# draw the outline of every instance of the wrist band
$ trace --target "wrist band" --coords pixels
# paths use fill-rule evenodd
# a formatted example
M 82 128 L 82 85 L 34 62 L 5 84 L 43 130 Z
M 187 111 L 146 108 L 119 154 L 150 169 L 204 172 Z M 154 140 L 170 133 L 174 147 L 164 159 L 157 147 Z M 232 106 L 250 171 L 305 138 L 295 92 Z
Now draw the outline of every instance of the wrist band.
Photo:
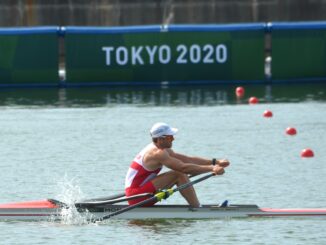
M 216 164 L 216 158 L 213 158 L 212 161 L 212 165 L 215 166 Z

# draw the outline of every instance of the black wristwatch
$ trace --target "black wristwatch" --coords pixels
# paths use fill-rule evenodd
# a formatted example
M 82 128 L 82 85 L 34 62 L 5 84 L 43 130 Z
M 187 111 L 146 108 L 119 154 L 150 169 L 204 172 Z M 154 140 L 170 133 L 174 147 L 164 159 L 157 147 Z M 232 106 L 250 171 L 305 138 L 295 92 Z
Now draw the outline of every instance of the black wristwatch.
M 216 164 L 216 158 L 213 158 L 212 161 L 212 165 L 215 166 Z

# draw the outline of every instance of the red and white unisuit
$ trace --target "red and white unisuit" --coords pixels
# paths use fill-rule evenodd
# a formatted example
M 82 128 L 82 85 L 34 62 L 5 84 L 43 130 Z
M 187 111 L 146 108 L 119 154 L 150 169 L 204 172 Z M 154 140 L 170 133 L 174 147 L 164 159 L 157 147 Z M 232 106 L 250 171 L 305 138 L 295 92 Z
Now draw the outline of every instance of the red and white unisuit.
M 155 193 L 156 189 L 150 180 L 156 177 L 159 172 L 160 172 L 162 168 L 159 168 L 153 171 L 147 170 L 143 163 L 144 155 L 152 148 L 156 147 L 152 142 L 139 152 L 133 160 L 128 170 L 125 180 L 125 192 L 126 196 L 130 196 L 139 194 L 144 193 Z M 128 201 L 130 205 L 137 203 L 144 200 L 149 197 L 143 197 L 145 198 L 140 198 Z M 152 203 L 146 206 L 152 206 L 155 203 Z

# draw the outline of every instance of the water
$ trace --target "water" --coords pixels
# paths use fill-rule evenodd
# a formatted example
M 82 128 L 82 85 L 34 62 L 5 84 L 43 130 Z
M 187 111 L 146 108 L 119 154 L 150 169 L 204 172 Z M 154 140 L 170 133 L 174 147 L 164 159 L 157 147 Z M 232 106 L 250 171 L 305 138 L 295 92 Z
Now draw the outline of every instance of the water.
M 49 89 L 41 90 L 16 90 L 0 91 L 0 177 L 2 185 L 0 189 L 1 203 L 16 201 L 55 198 L 67 202 L 73 202 L 79 199 L 105 196 L 122 192 L 125 174 L 131 160 L 141 147 L 149 142 L 148 130 L 156 121 L 164 121 L 180 129 L 174 144 L 174 150 L 187 154 L 221 158 L 226 156 L 232 163 L 224 176 L 212 178 L 195 186 L 202 203 L 218 203 L 226 199 L 231 203 L 256 204 L 262 207 L 326 207 L 325 154 L 324 145 L 326 141 L 325 86 L 319 85 L 279 86 L 246 86 L 246 98 L 255 95 L 263 102 L 249 107 L 245 100 L 237 101 L 233 96 L 234 87 L 229 86 L 181 88 L 146 88 L 142 90 L 102 89 L 60 90 Z M 78 219 L 61 222 L 0 222 L 1 244 L 166 244 L 170 243 L 197 244 L 324 244 L 326 240 L 325 230 L 326 218 L 253 218 L 249 219 L 136 221 L 110 220 L 103 224 L 86 224 Z M 300 157 L 301 150 L 308 147 L 314 150 L 315 158 L 305 159 Z M 184 200 L 177 193 L 163 203 L 185 204 Z M 299 133 L 295 136 L 286 136 L 285 129 L 289 126 L 295 127 Z M 274 112 L 273 118 L 265 118 L 261 115 L 267 108 Z

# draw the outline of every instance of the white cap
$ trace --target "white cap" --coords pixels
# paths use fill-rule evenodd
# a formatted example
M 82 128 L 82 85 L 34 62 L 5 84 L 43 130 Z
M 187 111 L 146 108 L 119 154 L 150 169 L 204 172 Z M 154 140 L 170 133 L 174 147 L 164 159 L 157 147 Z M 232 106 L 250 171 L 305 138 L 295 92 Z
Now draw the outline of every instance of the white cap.
M 178 130 L 177 128 L 173 128 L 166 124 L 167 123 L 163 123 L 159 122 L 161 123 L 155 123 L 150 130 L 150 133 L 152 138 L 156 138 L 161 137 L 165 135 L 174 135 L 176 134 Z

